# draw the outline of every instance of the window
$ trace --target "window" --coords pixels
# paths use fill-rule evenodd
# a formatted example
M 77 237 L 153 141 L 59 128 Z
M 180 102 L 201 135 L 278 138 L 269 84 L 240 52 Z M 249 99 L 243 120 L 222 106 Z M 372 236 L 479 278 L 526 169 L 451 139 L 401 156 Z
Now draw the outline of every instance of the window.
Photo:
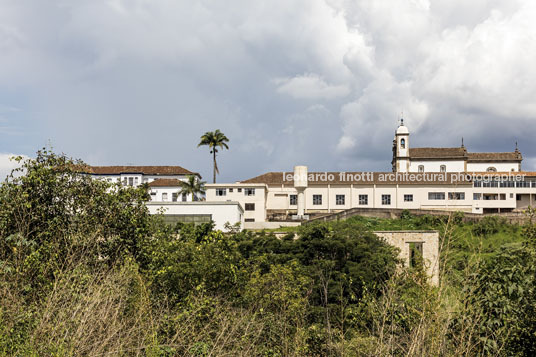
M 137 186 L 139 182 L 139 178 L 137 177 L 135 177 L 134 180 L 134 185 L 136 185 Z
M 385 194 L 381 196 L 382 200 L 382 205 L 390 205 L 391 203 L 391 195 L 389 194 Z
M 178 198 L 178 193 L 172 193 L 172 200 L 173 202 L 177 202 Z
M 473 196 L 473 200 L 481 200 L 482 194 L 480 193 L 474 193 Z
M 521 201 L 521 195 L 519 194 L 516 195 L 516 200 L 519 201 Z
M 410 243 L 409 244 L 409 264 L 410 268 L 414 268 L 422 265 L 423 261 L 423 243 L 421 242 L 412 242 Z
M 448 195 L 448 199 L 451 200 L 465 200 L 465 193 L 463 192 L 449 192 Z
M 322 205 L 322 195 L 313 195 L 313 205 Z
M 243 192 L 242 191 L 242 188 L 238 188 L 237 191 L 239 193 Z
M 474 185 L 472 186 L 477 187 L 482 187 L 482 181 L 478 180 L 475 180 L 474 183 Z
M 413 194 L 405 194 L 404 197 L 404 202 L 413 202 Z
M 255 204 L 253 203 L 245 203 L 245 211 L 254 211 L 255 209 Z
M 232 193 L 233 192 L 233 188 L 229 188 L 229 193 Z
M 497 172 L 497 169 L 494 167 L 489 167 L 485 170 L 488 172 Z
M 530 181 L 517 181 L 516 184 L 517 188 L 518 187 L 526 188 L 531 186 L 530 183 Z
M 168 194 L 166 193 L 162 193 L 162 201 L 167 201 L 168 199 Z
M 513 198 L 513 193 L 510 193 L 510 198 Z
M 500 193 L 499 199 L 502 200 L 506 200 L 506 194 L 502 193 L 501 195 Z
M 359 205 L 368 205 L 368 195 L 366 194 L 362 194 L 358 196 L 359 200 Z
M 133 177 L 129 177 L 128 180 L 128 184 L 129 186 L 133 186 L 134 182 L 134 178 Z
M 255 188 L 245 188 L 244 191 L 244 195 L 247 196 L 251 196 L 255 195 Z
M 400 145 L 402 149 L 405 149 L 405 140 L 403 137 L 400 141 Z
M 289 196 L 290 201 L 289 204 L 292 205 L 297 205 L 297 195 L 290 194 L 292 195 Z
M 418 172 L 424 172 L 424 165 L 419 165 L 418 168 Z
M 345 205 L 345 195 L 336 195 L 336 205 Z
M 187 201 L 187 196 L 184 192 L 182 195 L 182 201 L 185 202 Z
M 255 219 L 253 218 L 247 218 L 246 217 L 245 222 L 255 222 Z
M 107 181 L 110 182 L 113 180 L 110 178 L 108 178 Z
M 431 200 L 444 200 L 445 198 L 445 193 L 443 192 L 429 192 L 428 195 L 428 199 Z
M 440 172 L 446 172 L 446 166 L 445 165 L 441 165 L 440 168 Z
M 226 196 L 226 189 L 224 188 L 217 188 L 216 191 L 216 196 Z

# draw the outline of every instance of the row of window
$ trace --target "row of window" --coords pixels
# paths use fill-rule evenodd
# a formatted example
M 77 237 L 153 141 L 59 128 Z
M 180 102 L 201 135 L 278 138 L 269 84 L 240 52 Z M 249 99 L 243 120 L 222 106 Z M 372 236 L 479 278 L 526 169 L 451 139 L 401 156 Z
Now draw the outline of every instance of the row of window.
M 179 200 L 179 193 L 172 193 L 171 196 L 171 201 L 174 202 L 178 202 Z M 162 192 L 162 201 L 168 201 L 169 196 L 168 193 L 164 192 L 163 194 Z M 186 202 L 187 200 L 187 195 L 185 194 L 180 194 L 181 200 L 182 202 Z M 154 191 L 150 193 L 153 201 L 155 201 L 157 193 Z M 194 196 L 194 200 L 197 200 L 197 197 Z
M 536 188 L 536 181 L 507 181 L 509 180 L 502 181 L 490 180 L 488 181 L 474 181 L 473 186 L 476 187 L 491 187 L 512 188 L 516 187 L 521 188 L 529 188 L 531 187 Z
M 368 194 L 362 194 L 358 195 L 358 205 L 368 205 Z M 391 194 L 383 194 L 382 197 L 382 205 L 391 205 Z M 345 195 L 336 195 L 335 200 L 335 205 L 345 205 Z M 319 195 L 313 195 L 313 205 L 322 205 L 322 195 L 318 194 Z M 297 195 L 290 195 L 289 197 L 290 201 L 290 205 L 297 205 Z M 404 202 L 413 202 L 413 194 L 404 194 Z
M 429 192 L 428 195 L 428 199 L 431 200 L 445 200 L 445 192 Z M 448 199 L 451 200 L 465 200 L 465 192 L 449 192 L 448 195 Z
M 473 196 L 473 200 L 506 200 L 506 194 L 503 193 L 499 194 L 478 193 L 474 193 Z M 510 193 L 510 198 L 514 198 L 513 193 Z M 517 195 L 519 200 L 520 195 Z
M 494 167 L 489 167 L 485 170 L 488 172 L 497 172 L 497 169 Z M 425 168 L 424 165 L 419 165 L 418 168 L 418 172 L 424 172 Z M 440 172 L 446 172 L 446 165 L 440 165 Z M 511 170 L 514 171 L 514 169 Z
M 445 192 L 428 192 L 428 200 L 445 200 Z M 448 200 L 465 200 L 465 192 L 448 192 Z M 362 194 L 358 195 L 358 205 L 368 205 L 368 194 Z M 381 199 L 382 205 L 391 205 L 391 194 L 382 194 Z M 335 202 L 336 205 L 345 205 L 345 195 L 336 195 Z M 322 195 L 318 194 L 313 196 L 313 205 L 322 205 Z M 403 198 L 404 202 L 413 202 L 414 200 L 413 194 L 404 194 Z M 297 195 L 289 195 L 289 201 L 290 205 L 297 205 Z
M 254 196 L 255 194 L 255 188 L 247 188 L 241 189 L 243 188 L 237 188 L 237 192 L 240 193 L 241 193 L 243 189 L 245 197 L 246 196 Z M 227 189 L 225 188 L 216 188 L 216 196 L 226 196 L 227 194 Z M 228 189 L 229 193 L 233 193 L 234 192 L 234 188 L 230 188 Z

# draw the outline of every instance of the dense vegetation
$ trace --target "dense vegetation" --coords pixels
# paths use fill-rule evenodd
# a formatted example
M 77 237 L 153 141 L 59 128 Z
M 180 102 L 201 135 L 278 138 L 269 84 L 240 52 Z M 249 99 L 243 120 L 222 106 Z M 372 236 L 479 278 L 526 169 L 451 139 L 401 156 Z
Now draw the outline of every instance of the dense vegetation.
M 147 188 L 123 187 L 91 179 L 77 172 L 83 163 L 42 150 L 35 159 L 25 162 L 21 176 L 12 177 L 0 186 L 0 355 L 54 355 L 235 356 L 482 355 L 534 355 L 536 326 L 534 280 L 536 272 L 536 230 L 532 224 L 520 228 L 491 217 L 476 224 L 463 223 L 460 214 L 444 217 L 413 217 L 407 213 L 398 221 L 355 217 L 346 221 L 304 226 L 280 239 L 269 233 L 214 231 L 211 224 L 167 226 L 159 216 L 150 216 L 143 203 L 147 200 Z M 421 269 L 399 269 L 396 250 L 375 237 L 373 229 L 438 229 L 441 233 L 441 285 L 430 288 Z

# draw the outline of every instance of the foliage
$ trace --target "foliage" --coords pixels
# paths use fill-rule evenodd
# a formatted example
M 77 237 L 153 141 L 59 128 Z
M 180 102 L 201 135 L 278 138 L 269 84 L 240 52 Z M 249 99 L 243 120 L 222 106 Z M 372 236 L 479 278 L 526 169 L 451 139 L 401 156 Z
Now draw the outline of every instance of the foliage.
M 496 216 L 487 216 L 482 219 L 473 226 L 473 233 L 477 235 L 485 236 L 499 232 L 500 226 L 505 223 L 498 217 Z
M 524 228 L 493 218 L 465 223 L 461 212 L 446 216 L 418 216 L 406 212 L 397 220 L 355 217 L 344 221 L 305 225 L 279 239 L 269 232 L 239 231 L 229 224 L 226 233 L 214 230 L 213 224 L 167 226 L 159 215 L 150 216 L 144 204 L 147 199 L 147 186 L 136 189 L 92 179 L 86 175 L 84 163 L 42 149 L 34 159 L 24 162 L 20 177 L 11 176 L 0 188 L 0 355 L 50 355 L 61 356 L 88 355 L 197 356 L 311 356 L 534 355 L 536 336 L 535 286 L 536 268 L 536 228 L 531 221 Z M 373 235 L 373 230 L 437 229 L 441 236 L 441 285 L 430 286 L 421 265 L 406 269 L 399 265 L 398 251 Z
M 180 189 L 179 193 L 186 195 L 191 195 L 193 201 L 197 200 L 196 198 L 198 194 L 205 194 L 205 182 L 198 180 L 195 175 L 189 175 L 186 181 L 180 181 L 180 185 L 181 189 Z

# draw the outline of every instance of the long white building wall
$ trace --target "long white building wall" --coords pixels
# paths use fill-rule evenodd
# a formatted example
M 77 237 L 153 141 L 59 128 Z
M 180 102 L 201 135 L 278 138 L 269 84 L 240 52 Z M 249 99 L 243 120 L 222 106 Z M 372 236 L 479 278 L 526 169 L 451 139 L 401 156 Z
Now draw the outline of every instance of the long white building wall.
M 179 202 L 159 203 L 147 202 L 147 206 L 151 214 L 156 214 L 163 210 L 165 215 L 182 215 L 186 216 L 197 215 L 210 215 L 215 224 L 215 229 L 223 230 L 226 223 L 234 224 L 239 222 L 241 230 L 244 226 L 244 221 L 243 210 L 238 202 Z

